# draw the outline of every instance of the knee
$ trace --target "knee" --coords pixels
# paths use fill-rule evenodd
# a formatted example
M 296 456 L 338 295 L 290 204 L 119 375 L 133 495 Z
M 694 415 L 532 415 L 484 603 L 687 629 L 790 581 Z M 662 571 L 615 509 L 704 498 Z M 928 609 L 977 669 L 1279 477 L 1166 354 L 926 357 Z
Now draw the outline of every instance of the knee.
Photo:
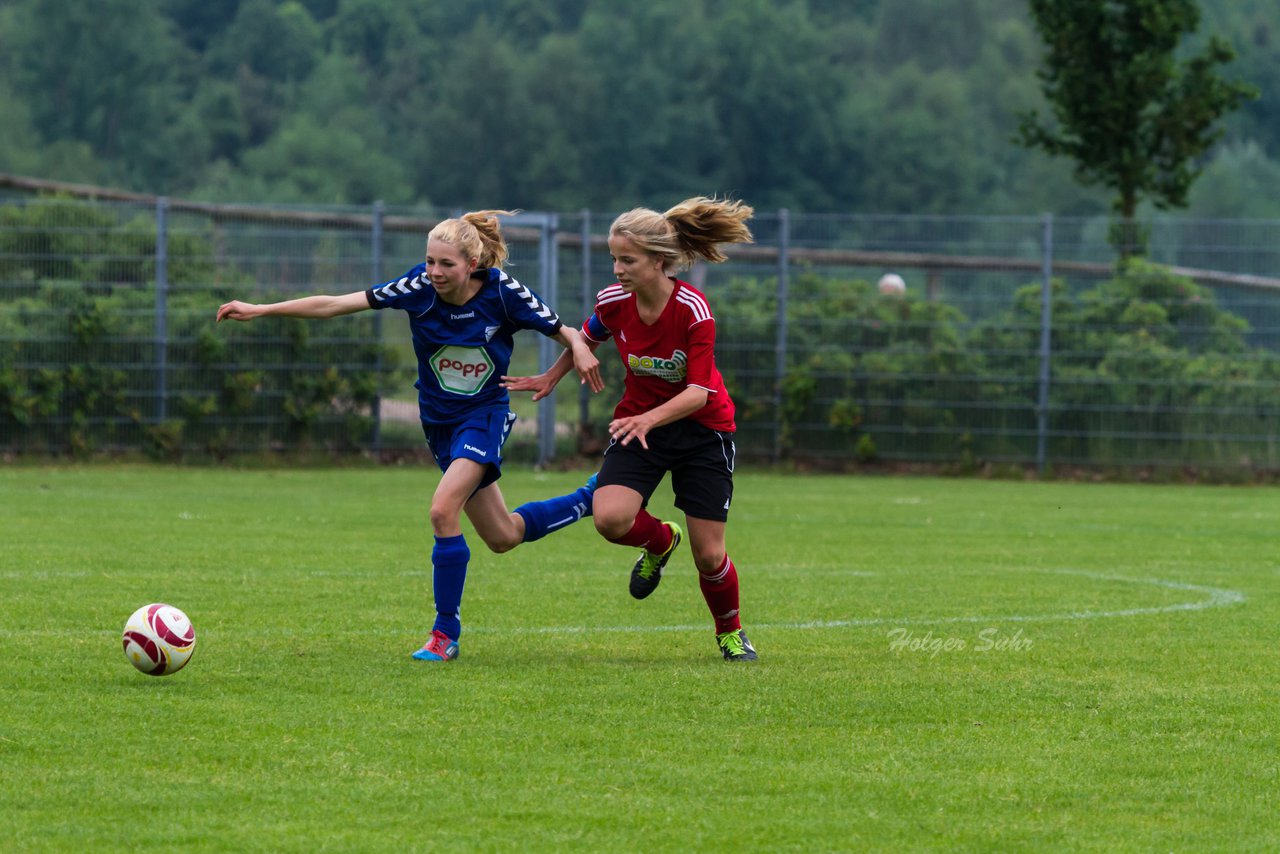
M 513 533 L 505 532 L 500 535 L 481 536 L 489 551 L 500 554 L 510 551 L 520 544 L 523 540 L 516 538 Z
M 598 513 L 592 516 L 597 532 L 607 540 L 616 540 L 626 535 L 635 522 L 634 517 L 629 517 L 623 514 Z
M 429 511 L 430 522 L 433 532 L 437 535 L 450 529 L 452 525 L 456 523 L 457 519 L 457 515 L 452 508 L 433 502 Z
M 716 547 L 708 548 L 699 548 L 694 544 L 691 548 L 694 563 L 699 573 L 703 575 L 711 575 L 723 566 L 726 555 L 725 551 Z

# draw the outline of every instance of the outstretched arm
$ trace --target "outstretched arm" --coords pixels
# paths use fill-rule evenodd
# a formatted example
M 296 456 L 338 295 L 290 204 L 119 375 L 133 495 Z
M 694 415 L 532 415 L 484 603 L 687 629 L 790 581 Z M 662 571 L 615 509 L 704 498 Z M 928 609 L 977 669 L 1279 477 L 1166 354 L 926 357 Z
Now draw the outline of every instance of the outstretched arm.
M 505 376 L 501 377 L 503 387 L 510 391 L 533 392 L 531 401 L 538 401 L 549 395 L 568 372 L 576 367 L 582 377 L 582 382 L 590 387 L 594 393 L 603 390 L 603 381 L 599 373 L 599 364 L 594 355 L 599 343 L 587 339 L 575 330 L 562 327 L 555 337 L 565 343 L 566 339 L 562 334 L 569 333 L 576 337 L 584 354 L 594 365 L 579 362 L 578 349 L 567 349 L 561 353 L 555 363 L 542 374 L 530 377 L 519 377 Z
M 306 297 L 269 304 L 256 304 L 239 301 L 234 301 L 221 305 L 217 313 L 216 321 L 230 320 L 245 321 L 264 316 L 279 316 L 322 319 L 353 313 L 371 308 L 364 291 L 358 291 L 349 294 L 338 296 L 323 295 Z
M 566 353 L 571 354 L 573 366 L 581 378 L 581 383 L 587 385 L 594 394 L 603 390 L 603 381 L 600 374 L 599 362 L 594 353 L 597 344 L 587 342 L 584 336 L 576 329 L 562 326 L 554 337 L 566 347 Z

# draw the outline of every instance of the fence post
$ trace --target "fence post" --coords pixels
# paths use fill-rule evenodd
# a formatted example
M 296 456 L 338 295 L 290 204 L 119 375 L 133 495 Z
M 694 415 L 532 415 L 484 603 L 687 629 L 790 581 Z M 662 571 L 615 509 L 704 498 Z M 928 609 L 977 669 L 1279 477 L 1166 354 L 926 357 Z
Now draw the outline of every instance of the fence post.
M 155 251 L 155 279 L 154 328 L 156 371 L 156 423 L 160 424 L 167 420 L 167 293 L 169 285 L 167 267 L 168 212 L 169 202 L 167 197 L 157 197 L 155 206 L 156 228 Z
M 1039 362 L 1039 382 L 1037 412 L 1037 438 L 1036 463 L 1038 476 L 1043 477 L 1046 469 L 1048 418 L 1051 356 L 1053 246 L 1053 214 L 1047 213 L 1042 216 L 1042 269 Z
M 382 449 L 381 434 L 381 386 L 384 366 L 383 361 L 383 335 L 382 312 L 375 310 L 373 320 L 373 334 L 377 346 L 375 367 L 378 385 L 375 390 L 372 406 L 373 427 L 372 438 L 372 448 L 375 458 L 379 457 Z M 371 271 L 373 284 L 380 284 L 383 280 L 383 231 L 385 208 L 383 201 L 379 200 L 373 204 L 371 223 Z
M 554 307 L 558 300 L 557 293 L 558 265 L 556 239 L 559 218 L 554 214 L 545 214 L 542 221 L 539 250 L 540 289 L 543 300 L 549 305 Z M 554 392 L 540 403 L 538 411 L 538 465 L 543 466 L 555 458 L 556 401 Z M 559 349 L 548 337 L 540 336 L 539 352 L 540 356 L 540 370 L 547 371 L 559 355 Z
M 582 307 L 579 314 L 584 315 L 594 307 L 591 262 L 591 211 L 584 208 L 581 212 L 581 293 Z M 579 396 L 579 426 L 580 434 L 585 435 L 590 423 L 589 405 L 591 392 L 587 386 L 581 384 Z
M 784 401 L 784 382 L 786 377 L 788 336 L 787 318 L 789 283 L 789 257 L 790 231 L 789 210 L 784 208 L 778 211 L 779 226 L 778 235 L 777 307 L 775 344 L 774 425 L 773 460 L 776 464 L 783 456 Z

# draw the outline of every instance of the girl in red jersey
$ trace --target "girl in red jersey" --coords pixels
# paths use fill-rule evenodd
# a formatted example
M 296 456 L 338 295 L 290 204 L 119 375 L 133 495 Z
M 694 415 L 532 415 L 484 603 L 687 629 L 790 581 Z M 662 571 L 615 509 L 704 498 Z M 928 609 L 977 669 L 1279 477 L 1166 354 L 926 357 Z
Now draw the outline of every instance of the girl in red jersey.
M 644 509 L 663 476 L 670 472 L 676 507 L 683 511 L 702 592 L 715 622 L 717 642 L 725 660 L 744 661 L 758 658 L 739 620 L 739 587 L 736 569 L 726 552 L 725 530 L 733 489 L 735 409 L 714 359 L 715 319 L 704 294 L 671 274 L 699 259 L 714 263 L 726 260 L 719 245 L 753 241 L 746 223 L 754 209 L 740 202 L 699 197 L 682 202 L 664 213 L 639 208 L 618 216 L 610 228 L 609 243 L 617 283 L 599 292 L 594 312 L 581 328 L 592 350 L 612 337 L 626 369 L 625 390 L 609 425 L 611 439 L 599 473 L 593 507 L 596 529 L 609 541 L 644 549 L 631 573 L 630 595 L 641 600 L 656 590 L 667 562 L 684 535 L 677 523 L 659 520 Z M 573 366 L 564 355 L 545 373 L 535 377 L 505 377 L 509 390 L 534 392 L 534 401 L 546 396 Z

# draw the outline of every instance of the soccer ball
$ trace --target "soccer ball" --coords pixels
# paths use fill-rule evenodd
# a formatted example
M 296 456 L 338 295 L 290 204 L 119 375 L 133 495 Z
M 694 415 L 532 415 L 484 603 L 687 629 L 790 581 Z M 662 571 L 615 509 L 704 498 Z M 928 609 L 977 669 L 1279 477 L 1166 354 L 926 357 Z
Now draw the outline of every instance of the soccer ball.
M 904 279 L 900 275 L 893 273 L 887 273 L 880 278 L 878 282 L 878 289 L 881 294 L 892 296 L 898 296 L 905 293 L 906 287 Z
M 125 625 L 122 637 L 125 657 L 141 672 L 155 676 L 169 675 L 183 668 L 190 659 L 195 649 L 196 639 L 193 625 L 184 612 L 171 605 L 156 603 L 141 607 L 131 615 Z

